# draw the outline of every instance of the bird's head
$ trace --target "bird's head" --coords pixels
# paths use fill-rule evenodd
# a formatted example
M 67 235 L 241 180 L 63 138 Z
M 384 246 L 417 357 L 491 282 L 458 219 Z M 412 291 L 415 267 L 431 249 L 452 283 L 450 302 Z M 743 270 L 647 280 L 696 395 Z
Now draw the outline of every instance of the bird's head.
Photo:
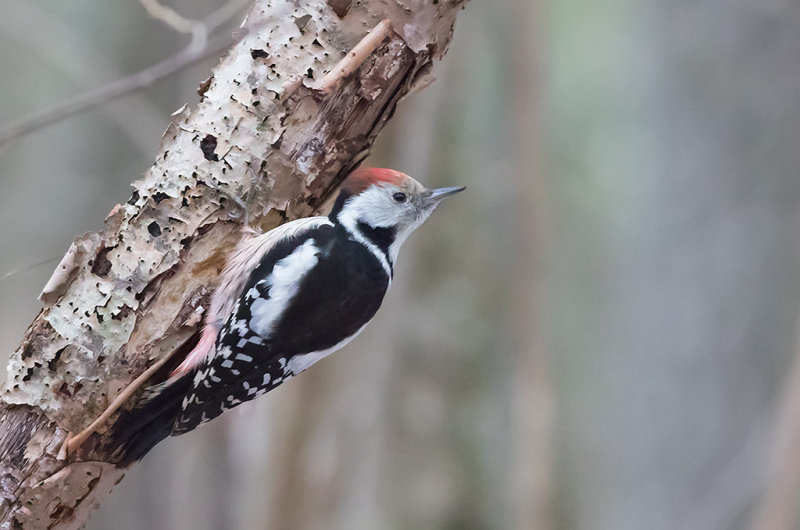
M 395 262 L 399 248 L 408 236 L 425 221 L 440 203 L 442 199 L 464 190 L 464 186 L 435 189 L 428 189 L 414 179 L 396 170 L 377 168 L 360 168 L 349 175 L 342 185 L 340 194 L 331 213 L 331 220 L 339 223 L 352 234 L 362 236 L 388 254 L 391 261 Z

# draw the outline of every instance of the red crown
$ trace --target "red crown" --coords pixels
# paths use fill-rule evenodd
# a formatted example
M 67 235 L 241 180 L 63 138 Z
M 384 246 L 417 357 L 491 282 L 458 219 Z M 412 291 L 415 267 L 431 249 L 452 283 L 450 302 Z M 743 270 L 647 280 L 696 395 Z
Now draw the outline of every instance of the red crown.
M 381 168 L 364 167 L 355 170 L 346 178 L 341 188 L 352 195 L 358 194 L 375 184 L 386 183 L 398 186 L 402 186 L 409 177 L 405 174 L 396 170 Z

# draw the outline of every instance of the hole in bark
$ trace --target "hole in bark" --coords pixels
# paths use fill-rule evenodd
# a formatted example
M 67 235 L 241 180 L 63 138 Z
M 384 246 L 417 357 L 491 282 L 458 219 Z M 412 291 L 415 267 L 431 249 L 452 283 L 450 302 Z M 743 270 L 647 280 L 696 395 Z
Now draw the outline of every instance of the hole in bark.
M 217 139 L 214 135 L 208 134 L 200 141 L 200 148 L 203 153 L 206 160 L 213 161 L 219 161 L 218 155 L 214 152 L 217 146 Z
M 148 231 L 152 237 L 157 237 L 161 235 L 161 228 L 158 224 L 157 222 L 153 221 L 148 226 Z
M 56 351 L 53 358 L 48 363 L 48 368 L 51 372 L 55 372 L 59 361 L 61 356 L 65 350 L 66 346 Z
M 313 17 L 312 16 L 308 14 L 300 17 L 295 18 L 294 22 L 298 28 L 301 32 L 302 34 L 305 27 L 311 19 Z
M 328 0 L 328 3 L 334 11 L 338 17 L 342 18 L 347 15 L 352 3 L 352 0 Z
M 124 304 L 119 310 L 117 314 L 112 315 L 112 320 L 120 321 L 126 318 L 131 312 L 132 308 Z M 126 289 L 131 290 L 130 286 Z
M 153 198 L 156 204 L 158 204 L 164 200 L 168 199 L 169 195 L 163 192 L 156 192 L 153 196 Z
M 20 353 L 20 358 L 23 360 L 30 358 L 33 354 L 33 348 L 31 343 L 26 343 L 23 347 Z
M 250 50 L 252 59 L 256 60 L 257 59 L 264 59 L 269 57 L 269 55 L 265 50 L 261 49 L 252 49 Z
M 105 277 L 111 269 L 112 265 L 107 256 L 110 251 L 117 247 L 114 246 L 110 247 L 103 247 L 97 254 L 91 269 L 92 273 L 101 277 Z

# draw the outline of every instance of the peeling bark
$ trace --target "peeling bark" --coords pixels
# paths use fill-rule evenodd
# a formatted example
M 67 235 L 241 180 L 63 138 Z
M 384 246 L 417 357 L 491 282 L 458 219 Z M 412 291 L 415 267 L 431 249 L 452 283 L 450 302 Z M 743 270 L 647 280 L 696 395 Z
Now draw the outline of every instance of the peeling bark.
M 123 478 L 125 470 L 117 468 L 103 443 L 109 432 L 94 434 L 68 459 L 59 459 L 59 451 L 68 434 L 83 430 L 139 374 L 192 339 L 201 313 L 226 258 L 240 236 L 242 211 L 232 197 L 250 197 L 250 223 L 264 230 L 315 212 L 344 176 L 362 160 L 399 101 L 418 81 L 426 79 L 432 61 L 446 52 L 456 14 L 466 0 L 369 0 L 360 2 L 267 0 L 255 2 L 246 22 L 254 30 L 229 51 L 201 88 L 201 100 L 194 111 L 184 107 L 174 114 L 153 166 L 134 184 L 130 201 L 112 208 L 101 231 L 77 238 L 41 295 L 46 305 L 35 319 L 8 365 L 8 378 L 0 403 L 0 528 L 77 528 L 83 525 L 91 509 Z M 389 19 L 394 29 L 353 73 L 324 88 L 318 85 L 366 34 L 383 19 Z

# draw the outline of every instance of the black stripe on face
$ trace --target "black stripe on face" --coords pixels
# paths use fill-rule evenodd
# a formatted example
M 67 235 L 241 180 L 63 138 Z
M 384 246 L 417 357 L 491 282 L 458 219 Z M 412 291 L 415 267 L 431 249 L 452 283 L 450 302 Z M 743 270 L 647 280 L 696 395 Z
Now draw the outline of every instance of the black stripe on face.
M 374 227 L 361 221 L 358 221 L 356 229 L 362 234 L 372 243 L 376 245 L 387 257 L 387 259 L 391 265 L 391 260 L 389 256 L 389 248 L 394 241 L 396 236 L 396 227 Z

